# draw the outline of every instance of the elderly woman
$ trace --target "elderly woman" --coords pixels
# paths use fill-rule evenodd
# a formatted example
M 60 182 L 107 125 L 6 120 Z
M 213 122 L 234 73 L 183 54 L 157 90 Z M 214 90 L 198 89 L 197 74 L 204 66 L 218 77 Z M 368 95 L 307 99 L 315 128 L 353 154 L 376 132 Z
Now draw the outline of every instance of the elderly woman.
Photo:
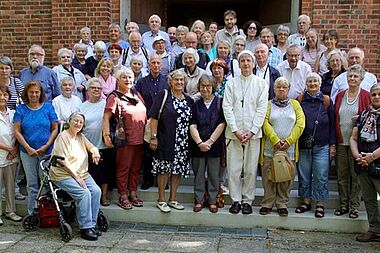
M 246 36 L 248 36 L 244 39 L 246 39 L 245 44 L 245 49 L 249 50 L 254 53 L 255 53 L 255 49 L 257 45 L 261 43 L 260 37 L 260 33 L 262 29 L 260 22 L 251 20 L 248 20 L 243 26 L 243 30 Z
M 65 77 L 70 77 L 74 80 L 74 85 L 73 90 L 75 95 L 80 98 L 81 101 L 85 101 L 83 92 L 85 92 L 85 85 L 86 79 L 83 73 L 79 70 L 72 66 L 72 62 L 74 55 L 72 51 L 66 48 L 62 48 L 58 50 L 58 57 L 60 65 L 54 67 L 53 70 L 57 75 L 58 80 L 62 83 L 62 79 Z
M 374 177 L 370 171 L 369 166 L 374 167 L 379 167 L 380 147 L 379 137 L 380 121 L 379 115 L 380 101 L 380 82 L 371 87 L 370 91 L 371 97 L 371 103 L 370 107 L 361 113 L 353 129 L 351 138 L 350 139 L 350 146 L 357 165 L 355 168 L 359 178 L 369 224 L 368 232 L 355 238 L 360 242 L 380 242 L 380 212 L 377 197 L 380 193 L 380 177 Z
M 228 67 L 230 71 L 226 73 L 225 74 L 226 78 L 229 79 L 240 75 L 242 73 L 241 72 L 238 61 L 230 56 L 230 46 L 228 42 L 226 41 L 219 41 L 216 47 L 217 49 L 217 57 L 223 59 Z M 211 61 L 207 64 L 206 68 L 206 72 L 208 75 L 212 75 L 212 73 L 210 67 L 212 63 L 212 61 Z
M 96 76 L 100 81 L 102 84 L 103 89 L 102 90 L 102 97 L 105 98 L 113 91 L 116 89 L 116 78 L 113 76 L 114 72 L 114 66 L 112 62 L 109 58 L 103 58 L 99 63 L 97 67 L 95 72 Z
M 100 189 L 88 172 L 88 152 L 91 153 L 93 163 L 98 164 L 100 157 L 98 149 L 86 138 L 82 132 L 85 125 L 85 116 L 77 112 L 70 116 L 67 124 L 68 128 L 58 135 L 57 139 L 55 140 L 52 154 L 66 158 L 58 162 L 63 166 L 52 166 L 50 172 L 51 178 L 55 184 L 69 194 L 73 198 L 76 203 L 77 211 L 77 218 L 82 238 L 86 240 L 97 240 L 100 233 L 96 228 L 97 219 L 99 211 Z
M 17 170 L 19 153 L 18 150 L 18 144 L 16 144 L 16 140 L 14 134 L 13 124 L 12 123 L 14 114 L 14 110 L 10 110 L 7 106 L 7 103 L 11 95 L 9 87 L 0 86 L 0 190 L 5 186 L 6 205 L 5 212 L 5 218 L 14 221 L 18 222 L 22 220 L 22 218 L 16 214 L 15 197 L 15 178 Z M 4 225 L 1 217 L 3 209 L 2 206 L 2 201 L 0 201 L 0 225 Z
M 89 168 L 89 172 L 101 189 L 102 193 L 100 203 L 104 206 L 110 206 L 110 201 L 108 195 L 108 187 L 112 180 L 112 176 L 115 176 L 114 167 L 114 162 L 113 149 L 108 148 L 104 143 L 102 138 L 102 134 L 103 124 L 102 126 L 103 117 L 106 101 L 102 97 L 102 83 L 96 78 L 91 78 L 88 82 L 88 100 L 80 106 L 79 110 L 85 117 L 85 123 L 86 127 L 83 132 L 87 139 L 98 148 L 102 156 L 102 160 L 100 160 L 98 164 L 90 163 Z
M 122 66 L 121 62 L 122 50 L 123 50 L 119 44 L 111 44 L 108 48 L 107 52 L 108 50 L 109 57 L 111 60 L 113 64 L 114 68 L 114 73 L 116 73 Z
M 215 213 L 219 210 L 216 204 L 216 198 L 219 188 L 219 172 L 220 158 L 222 151 L 222 139 L 225 136 L 221 136 L 225 127 L 225 122 L 223 112 L 221 106 L 222 98 L 214 96 L 216 85 L 215 79 L 203 73 L 199 81 L 198 88 L 201 94 L 201 99 L 194 103 L 192 107 L 192 119 L 190 125 L 190 133 L 193 141 L 191 143 L 192 163 L 194 174 L 194 182 L 195 204 L 193 211 L 198 212 L 202 210 L 204 201 L 205 189 L 205 172 L 207 172 L 207 181 L 209 197 L 209 208 L 210 212 Z
M 226 83 L 227 82 L 226 75 L 229 71 L 229 69 L 224 60 L 220 58 L 217 58 L 211 63 L 210 68 L 213 76 L 216 82 L 216 87 L 214 95 L 219 97 L 223 97 Z
M 143 62 L 141 59 L 134 56 L 132 56 L 130 62 L 130 67 L 132 71 L 134 74 L 134 87 L 136 87 L 137 81 L 144 77 L 148 75 L 150 73 L 147 73 L 145 68 L 143 68 Z
M 200 43 L 201 47 L 198 50 L 205 53 L 209 56 L 210 61 L 214 60 L 215 59 L 217 54 L 216 49 L 216 48 L 214 45 L 214 38 L 211 32 L 210 31 L 206 31 L 202 33 L 200 37 Z
M 310 29 L 311 21 L 310 17 L 304 14 L 301 14 L 297 19 L 297 33 L 290 35 L 287 40 L 287 45 L 297 44 L 298 46 L 302 48 L 306 46 L 306 32 Z
M 317 73 L 313 72 L 306 77 L 306 92 L 298 97 L 306 119 L 306 126 L 304 131 L 299 140 L 300 155 L 298 165 L 298 178 L 299 182 L 298 193 L 302 200 L 302 204 L 295 209 L 295 213 L 302 213 L 311 210 L 311 202 L 313 198 L 316 202 L 315 217 L 320 218 L 324 217 L 324 202 L 329 198 L 328 184 L 329 160 L 333 158 L 336 152 L 335 145 L 336 141 L 335 132 L 335 118 L 334 107 L 329 97 L 324 95 L 320 90 L 321 82 L 321 78 Z
M 143 144 L 144 130 L 146 122 L 146 109 L 141 97 L 133 88 L 133 80 L 134 74 L 130 69 L 124 68 L 117 72 L 118 85 L 117 90 L 113 92 L 108 96 L 104 113 L 103 122 L 103 135 L 106 146 L 112 149 L 113 145 L 110 136 L 110 128 L 109 121 L 111 117 L 118 118 L 120 113 L 124 123 L 124 130 L 126 137 L 126 144 L 120 147 L 116 147 L 116 181 L 118 190 L 120 195 L 118 205 L 124 209 L 130 209 L 134 206 L 139 207 L 143 206 L 143 201 L 137 197 L 137 188 L 143 156 Z
M 361 192 L 359 179 L 354 170 L 354 158 L 350 149 L 350 138 L 353 128 L 358 117 L 363 111 L 367 109 L 371 102 L 370 93 L 360 87 L 360 84 L 364 78 L 365 72 L 362 66 L 357 64 L 348 68 L 347 77 L 348 89 L 340 92 L 336 95 L 335 108 L 336 120 L 335 124 L 337 140 L 337 149 L 336 164 L 338 180 L 339 203 L 339 209 L 335 210 L 334 214 L 340 216 L 349 213 L 349 218 L 357 218 L 361 199 Z
M 346 71 L 347 65 L 347 60 L 346 58 L 341 51 L 335 49 L 335 50 L 331 51 L 327 56 L 327 67 L 329 70 L 327 73 L 323 74 L 322 78 L 322 82 L 321 89 L 322 93 L 329 96 L 331 95 L 331 91 L 335 78 Z
M 174 58 L 175 58 L 179 55 L 184 52 L 186 48 L 185 43 L 185 37 L 186 35 L 189 31 L 188 27 L 180 25 L 180 26 L 177 27 L 176 32 L 176 36 L 177 42 L 172 45 L 172 49 L 171 52 Z
M 5 56 L 0 56 L 0 87 L 8 87 L 9 89 L 11 94 L 9 98 L 7 103 L 7 107 L 12 110 L 15 110 L 16 106 L 20 103 L 21 103 L 21 98 L 20 94 L 22 93 L 24 89 L 24 85 L 22 84 L 21 80 L 13 76 L 12 73 L 14 70 L 13 62 L 12 61 L 9 57 Z
M 53 99 L 52 104 L 54 108 L 58 118 L 59 122 L 63 129 L 63 125 L 68 119 L 73 112 L 77 112 L 81 106 L 82 102 L 77 96 L 73 95 L 74 85 L 74 79 L 71 77 L 67 76 L 62 78 L 60 82 L 61 82 L 60 89 L 61 87 L 61 95 L 58 96 Z
M 263 127 L 263 131 L 265 136 L 262 140 L 261 146 L 260 161 L 263 181 L 264 195 L 261 204 L 260 215 L 268 215 L 272 210 L 273 205 L 276 205 L 277 211 L 280 216 L 288 216 L 288 203 L 292 180 L 281 182 L 274 182 L 269 179 L 268 175 L 270 172 L 271 163 L 274 153 L 278 150 L 286 151 L 291 161 L 295 164 L 298 160 L 298 140 L 302 133 L 305 127 L 305 117 L 301 107 L 298 101 L 288 98 L 290 83 L 285 77 L 279 77 L 274 84 L 275 97 L 268 103 L 268 108 Z M 285 124 L 287 127 L 283 128 Z
M 301 54 L 301 60 L 305 62 L 311 66 L 312 70 L 313 71 L 318 73 L 315 69 L 315 65 L 316 61 L 322 53 L 326 50 L 325 46 L 321 45 L 318 33 L 315 29 L 311 28 L 306 33 L 306 40 L 307 42 L 304 48 L 302 49 Z
M 197 65 L 199 61 L 199 56 L 196 50 L 192 48 L 187 48 L 183 54 L 182 57 L 182 62 L 185 66 L 186 67 L 179 69 L 185 73 L 186 77 L 185 84 L 186 82 L 185 92 L 195 100 L 197 100 L 200 98 L 200 94 L 198 89 L 198 85 L 200 77 L 204 74 L 205 74 L 205 71 L 199 67 Z
M 240 52 L 244 50 L 246 45 L 246 40 L 244 36 L 241 35 L 237 35 L 234 41 L 233 48 L 233 53 L 232 55 L 233 59 L 237 59 Z
M 58 132 L 58 119 L 53 106 L 49 103 L 44 102 L 45 100 L 45 93 L 43 88 L 38 81 L 30 81 L 26 86 L 22 94 L 22 98 L 25 104 L 19 105 L 16 109 L 13 121 L 14 123 L 15 136 L 20 145 L 20 156 L 25 172 L 27 181 L 28 201 L 27 206 L 28 210 L 28 214 L 32 214 L 34 210 L 34 202 L 38 192 L 40 182 L 39 177 L 41 173 L 39 163 L 45 154 L 50 154 L 54 140 Z
M 326 50 L 320 54 L 317 58 L 315 62 L 315 72 L 319 73 L 321 76 L 329 71 L 327 58 L 328 54 L 334 50 L 338 50 L 339 52 L 339 49 L 337 49 L 337 45 L 339 40 L 338 34 L 336 30 L 328 30 L 323 36 L 323 40 L 325 47 L 326 45 Z
M 74 54 L 74 58 L 72 61 L 72 66 L 77 69 L 81 71 L 84 75 L 85 68 L 87 49 L 87 45 L 83 43 L 76 43 L 73 48 Z
M 192 25 L 190 31 L 195 33 L 197 36 L 199 42 L 200 40 L 201 34 L 206 31 L 205 27 L 205 23 L 201 20 L 196 20 Z
M 95 71 L 98 65 L 98 64 L 103 57 L 105 52 L 106 52 L 106 44 L 102 41 L 97 41 L 94 46 L 94 49 L 95 55 L 92 56 L 86 59 L 86 61 L 84 69 L 84 73 L 86 77 L 87 80 L 93 77 L 95 77 Z
M 188 142 L 189 141 L 188 130 L 191 117 L 191 109 L 192 99 L 184 93 L 185 83 L 186 77 L 184 72 L 179 70 L 172 71 L 168 77 L 170 87 L 169 91 L 161 91 L 155 99 L 152 107 L 148 115 L 151 119 L 151 130 L 152 136 L 150 142 L 150 148 L 154 151 L 153 166 L 152 173 L 157 175 L 158 193 L 158 197 L 157 206 L 162 212 L 166 213 L 171 211 L 170 207 L 179 210 L 183 210 L 184 206 L 177 201 L 177 190 L 180 183 L 180 176 L 189 177 L 190 172 Z M 165 190 L 168 180 L 170 174 L 170 194 L 168 203 L 165 202 Z M 159 113 L 162 103 L 164 104 L 161 114 Z
M 286 43 L 290 33 L 290 28 L 286 25 L 280 25 L 277 30 L 277 42 L 276 46 L 283 54 L 284 56 L 286 53 L 287 46 Z

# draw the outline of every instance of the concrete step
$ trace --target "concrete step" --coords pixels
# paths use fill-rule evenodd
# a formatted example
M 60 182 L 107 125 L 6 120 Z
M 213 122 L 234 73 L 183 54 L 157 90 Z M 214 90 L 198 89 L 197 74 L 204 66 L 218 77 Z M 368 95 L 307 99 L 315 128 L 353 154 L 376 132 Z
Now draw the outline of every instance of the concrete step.
M 254 227 L 275 228 L 294 230 L 319 231 L 354 233 L 363 233 L 367 231 L 368 227 L 367 217 L 365 211 L 360 211 L 358 219 L 350 219 L 346 216 L 342 217 L 338 217 L 333 214 L 333 209 L 326 209 L 324 218 L 314 218 L 314 211 L 307 212 L 303 214 L 296 214 L 293 209 L 289 209 L 289 217 L 280 217 L 275 210 L 270 214 L 265 216 L 259 214 L 259 207 L 254 207 L 252 215 L 232 214 L 228 212 L 229 205 L 221 209 L 215 214 L 210 213 L 206 208 L 198 213 L 192 211 L 193 205 L 188 203 L 184 204 L 185 210 L 180 211 L 172 209 L 171 213 L 163 213 L 158 210 L 154 202 L 145 202 L 143 207 L 135 207 L 130 210 L 124 210 L 117 206 L 115 202 L 107 207 L 102 207 L 103 212 L 113 221 L 136 223 L 160 224 L 182 226 L 206 226 L 236 228 L 250 228 Z
M 180 185 L 177 192 L 177 200 L 182 203 L 194 203 L 194 195 L 193 186 L 184 185 Z M 152 187 L 147 190 L 138 189 L 138 196 L 143 200 L 149 202 L 153 202 L 157 200 L 158 195 L 158 191 L 157 187 Z M 330 191 L 329 194 L 330 195 L 329 199 L 325 204 L 326 208 L 335 209 L 339 207 L 339 202 L 338 193 L 334 191 Z M 298 190 L 291 190 L 290 195 L 288 207 L 291 208 L 296 208 L 300 204 L 300 200 L 298 196 Z M 259 206 L 261 202 L 264 195 L 264 191 L 263 188 L 256 188 L 256 191 L 254 203 L 255 206 Z M 116 201 L 119 196 L 117 190 L 113 190 L 110 195 L 110 198 Z M 225 195 L 225 203 L 229 206 L 232 202 L 229 195 Z M 166 196 L 169 197 L 169 190 L 166 190 Z M 364 206 L 362 209 L 364 210 Z

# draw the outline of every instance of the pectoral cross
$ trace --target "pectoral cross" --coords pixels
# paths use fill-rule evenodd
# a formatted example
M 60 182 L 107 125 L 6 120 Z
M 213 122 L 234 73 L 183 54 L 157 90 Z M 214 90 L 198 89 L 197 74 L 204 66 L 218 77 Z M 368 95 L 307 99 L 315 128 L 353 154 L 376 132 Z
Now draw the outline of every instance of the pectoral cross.
M 243 108 L 244 102 L 244 97 L 241 101 L 242 106 Z

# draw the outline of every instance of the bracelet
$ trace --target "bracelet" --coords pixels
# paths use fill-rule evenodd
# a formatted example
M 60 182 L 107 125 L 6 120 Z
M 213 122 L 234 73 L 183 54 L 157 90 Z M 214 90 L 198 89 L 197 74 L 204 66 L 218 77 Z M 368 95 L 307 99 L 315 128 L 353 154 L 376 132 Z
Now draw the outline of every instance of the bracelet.
M 198 143 L 197 144 L 198 147 L 201 143 L 204 143 L 202 141 Z
M 212 137 L 208 138 L 214 143 L 215 143 L 215 141 Z
M 372 161 L 374 161 L 375 160 L 373 152 L 372 151 L 371 156 Z

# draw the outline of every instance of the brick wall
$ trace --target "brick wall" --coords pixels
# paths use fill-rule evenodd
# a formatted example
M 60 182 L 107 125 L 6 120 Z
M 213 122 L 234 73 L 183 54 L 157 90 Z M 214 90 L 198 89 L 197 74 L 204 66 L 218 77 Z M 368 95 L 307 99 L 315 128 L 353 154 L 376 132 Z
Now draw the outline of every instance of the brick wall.
M 380 0 L 368 0 L 364 1 L 358 0 L 302 0 L 302 13 L 309 15 L 312 20 L 312 26 L 317 29 L 322 34 L 329 29 L 336 29 L 340 36 L 339 47 L 348 51 L 348 49 L 356 46 L 364 49 L 365 53 L 365 68 L 369 71 L 377 75 L 379 81 L 380 79 L 380 52 L 379 48 L 380 34 Z

